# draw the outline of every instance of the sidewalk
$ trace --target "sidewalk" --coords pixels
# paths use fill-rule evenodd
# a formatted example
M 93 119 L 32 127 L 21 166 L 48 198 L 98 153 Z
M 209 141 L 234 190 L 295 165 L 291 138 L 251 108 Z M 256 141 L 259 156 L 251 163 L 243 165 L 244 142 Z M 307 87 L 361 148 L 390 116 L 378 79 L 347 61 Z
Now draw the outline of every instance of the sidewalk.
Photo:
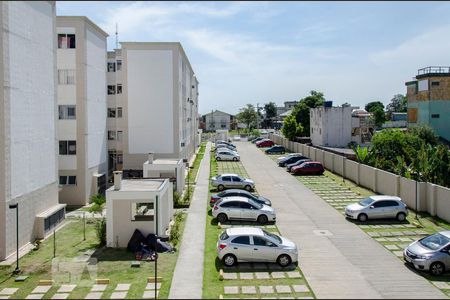
M 198 180 L 193 195 L 188 214 L 181 244 L 179 251 L 179 256 L 176 265 L 171 285 L 169 296 L 170 299 L 198 299 L 202 298 L 203 277 L 205 233 L 207 205 L 206 204 L 208 194 L 210 167 L 210 155 L 211 143 L 208 142 L 205 150 L 205 154 L 201 162 L 198 174 Z

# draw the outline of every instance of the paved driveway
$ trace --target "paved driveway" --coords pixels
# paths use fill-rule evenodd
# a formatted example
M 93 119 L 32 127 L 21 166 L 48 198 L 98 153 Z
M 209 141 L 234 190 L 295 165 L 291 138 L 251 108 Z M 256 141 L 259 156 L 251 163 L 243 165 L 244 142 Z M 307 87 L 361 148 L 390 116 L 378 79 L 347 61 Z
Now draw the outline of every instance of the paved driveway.
M 281 233 L 296 242 L 300 249 L 300 266 L 317 298 L 447 298 L 444 294 L 433 286 L 425 279 L 409 270 L 395 256 L 353 224 L 349 222 L 337 211 L 289 174 L 283 168 L 279 168 L 273 161 L 252 144 L 247 142 L 236 142 L 243 164 L 252 180 L 253 179 L 260 194 L 272 200 L 273 206 L 277 212 L 277 224 Z

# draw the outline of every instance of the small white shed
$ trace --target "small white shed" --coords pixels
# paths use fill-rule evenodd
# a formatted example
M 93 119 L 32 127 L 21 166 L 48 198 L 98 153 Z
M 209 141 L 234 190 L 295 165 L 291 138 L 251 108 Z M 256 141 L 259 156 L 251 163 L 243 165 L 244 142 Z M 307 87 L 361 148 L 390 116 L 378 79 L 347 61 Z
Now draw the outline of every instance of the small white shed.
M 173 215 L 173 202 L 172 183 L 167 179 L 140 179 L 122 180 L 122 171 L 114 171 L 114 185 L 106 191 L 107 230 L 107 247 L 126 247 L 135 229 L 139 229 L 145 237 L 150 233 L 156 233 L 162 237 L 167 237 L 166 232 Z M 158 219 L 158 230 L 156 230 L 156 216 Z
M 176 178 L 176 191 L 181 195 L 183 192 L 185 184 L 185 177 L 186 173 L 185 169 L 186 169 L 182 159 L 159 159 L 153 160 L 153 154 L 149 152 L 149 157 L 147 161 L 143 165 L 143 178 Z

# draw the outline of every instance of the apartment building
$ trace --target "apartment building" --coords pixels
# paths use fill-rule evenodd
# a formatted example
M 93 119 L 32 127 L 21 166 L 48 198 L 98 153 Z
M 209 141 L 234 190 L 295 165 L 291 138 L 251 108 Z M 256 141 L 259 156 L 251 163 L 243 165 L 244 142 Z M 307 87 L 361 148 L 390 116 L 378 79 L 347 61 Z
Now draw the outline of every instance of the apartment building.
M 224 130 L 231 130 L 236 129 L 233 127 L 236 127 L 235 121 L 235 117 L 233 115 L 217 110 L 215 110 L 202 116 L 202 120 L 205 125 L 205 130 L 207 131 Z
M 141 176 L 143 163 L 147 160 L 148 153 L 154 153 L 155 159 L 164 158 L 189 160 L 194 153 L 199 144 L 197 131 L 198 127 L 198 83 L 191 65 L 180 43 L 176 42 L 121 42 L 121 48 L 108 53 L 107 68 L 108 136 L 109 170 L 124 170 L 124 177 L 128 176 L 126 170 L 137 170 Z
M 59 183 L 61 187 L 59 194 L 60 202 L 73 206 L 82 206 L 87 204 L 91 195 L 104 192 L 106 188 L 107 164 L 107 110 L 106 87 L 106 67 L 107 48 L 106 39 L 108 35 L 88 18 L 80 16 L 57 16 L 56 20 L 57 54 L 57 90 L 58 120 L 57 124 L 59 149 Z
M 58 176 L 56 121 L 57 112 L 56 101 L 56 46 L 55 5 L 53 1 L 28 2 L 2 1 L 0 5 L 0 22 L 1 26 L 0 43 L 0 177 L 0 261 L 16 253 L 16 210 L 9 207 L 18 203 L 19 222 L 18 243 L 21 248 L 38 238 L 42 238 L 65 218 L 65 205 L 58 204 Z
M 405 83 L 407 87 L 408 115 L 408 126 L 427 125 L 433 128 L 438 136 L 450 142 L 450 67 L 431 67 L 423 68 L 418 70 L 417 76 L 415 76 L 413 81 L 409 81 Z

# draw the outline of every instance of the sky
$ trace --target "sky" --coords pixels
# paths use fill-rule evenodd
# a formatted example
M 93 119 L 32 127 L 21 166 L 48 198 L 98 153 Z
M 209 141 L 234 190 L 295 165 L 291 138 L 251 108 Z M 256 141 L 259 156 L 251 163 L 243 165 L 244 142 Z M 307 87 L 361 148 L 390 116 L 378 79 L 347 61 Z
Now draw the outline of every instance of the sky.
M 108 33 L 108 50 L 115 49 L 115 30 L 118 23 L 118 41 L 180 42 L 184 49 L 199 81 L 199 113 L 204 114 L 216 109 L 235 114 L 248 103 L 261 106 L 271 101 L 282 107 L 284 101 L 300 100 L 312 90 L 320 91 L 336 106 L 346 103 L 362 107 L 370 101 L 381 101 L 386 105 L 395 94 L 406 94 L 405 82 L 417 75 L 417 69 L 429 66 L 450 66 L 450 2 L 407 1 L 403 2 L 234 2 L 112 2 L 56 1 L 57 15 L 86 16 Z

